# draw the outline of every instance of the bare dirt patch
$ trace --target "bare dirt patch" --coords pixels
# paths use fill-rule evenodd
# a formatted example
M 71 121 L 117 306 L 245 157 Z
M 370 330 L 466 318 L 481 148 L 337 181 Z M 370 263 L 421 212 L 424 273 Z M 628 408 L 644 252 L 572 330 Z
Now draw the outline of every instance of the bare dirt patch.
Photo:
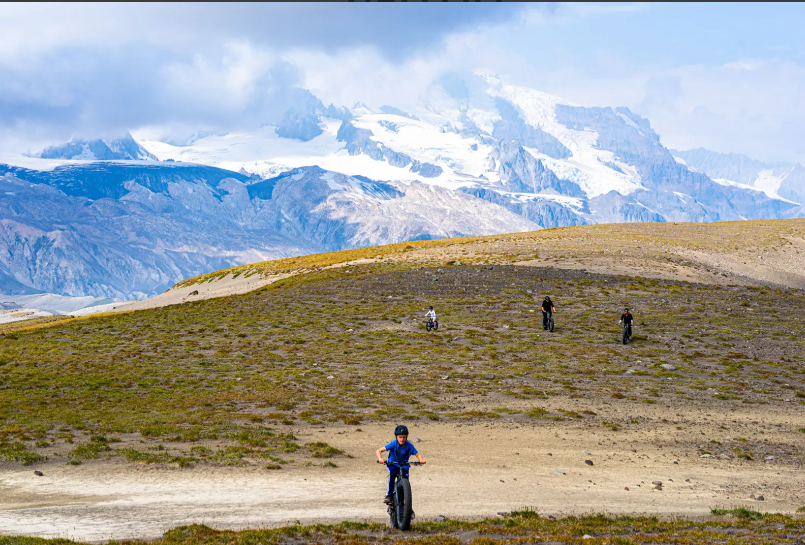
M 749 506 L 756 510 L 792 513 L 805 499 L 800 466 L 700 458 L 681 445 L 700 440 L 702 429 L 724 441 L 725 431 L 715 432 L 722 425 L 733 426 L 732 417 L 770 419 L 766 415 L 744 414 L 711 418 L 706 426 L 688 426 L 684 432 L 669 432 L 673 427 L 610 432 L 584 427 L 546 424 L 525 426 L 501 423 L 448 424 L 424 423 L 412 426 L 412 435 L 429 464 L 411 470 L 417 518 L 427 521 L 438 515 L 468 519 L 494 517 L 497 512 L 531 506 L 545 516 L 594 513 L 706 516 L 713 507 Z M 338 460 L 337 467 L 294 466 L 271 472 L 258 467 L 170 469 L 100 461 L 76 467 L 48 463 L 41 468 L 46 476 L 36 478 L 30 470 L 6 468 L 0 475 L 0 532 L 91 540 L 134 538 L 151 540 L 176 525 L 200 523 L 217 528 L 239 529 L 346 520 L 383 522 L 386 518 L 383 499 L 386 469 L 374 463 L 373 450 L 390 439 L 389 425 L 311 429 L 299 432 L 304 440 L 323 439 L 353 456 Z M 652 481 L 663 481 L 662 490 L 655 490 Z M 764 495 L 765 501 L 750 500 L 751 495 Z

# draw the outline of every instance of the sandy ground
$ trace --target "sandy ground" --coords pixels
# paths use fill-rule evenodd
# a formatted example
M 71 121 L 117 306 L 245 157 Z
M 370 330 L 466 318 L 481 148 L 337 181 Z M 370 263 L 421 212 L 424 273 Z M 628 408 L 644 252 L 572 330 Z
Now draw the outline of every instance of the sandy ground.
M 805 502 L 805 478 L 795 466 L 778 465 L 773 462 L 702 459 L 695 450 L 674 446 L 673 433 L 664 429 L 607 433 L 599 428 L 569 427 L 548 423 L 525 427 L 511 423 L 467 424 L 417 424 L 410 435 L 429 463 L 411 469 L 415 511 L 420 520 L 442 515 L 453 518 L 478 518 L 527 506 L 552 515 L 593 512 L 707 515 L 712 507 L 748 506 L 765 511 L 793 512 Z M 115 462 L 99 462 L 80 465 L 44 464 L 42 477 L 34 476 L 33 469 L 7 466 L 0 473 L 0 533 L 61 537 L 96 541 L 127 538 L 152 539 L 181 524 L 202 523 L 218 528 L 256 528 L 289 524 L 349 520 L 386 521 L 383 504 L 386 469 L 374 463 L 374 450 L 390 440 L 389 425 L 304 430 L 298 434 L 302 441 L 324 440 L 353 456 L 336 458 L 337 468 L 301 465 L 272 471 L 257 467 L 232 468 L 203 466 L 187 469 L 161 468 Z M 684 433 L 689 440 L 705 432 L 715 437 L 718 421 L 710 420 L 711 429 L 697 427 Z M 780 422 L 800 418 L 793 413 L 780 416 Z M 654 490 L 651 483 L 656 480 L 663 481 L 662 491 Z M 750 494 L 764 494 L 765 502 L 749 499 Z M 733 415 L 729 418 L 757 418 L 753 415 Z
M 255 290 L 289 276 L 291 274 L 284 274 L 264 276 L 257 274 L 247 277 L 243 275 L 234 278 L 231 274 L 217 281 L 201 283 L 186 287 L 174 288 L 154 297 L 140 301 L 134 301 L 118 304 L 106 309 L 107 312 L 113 312 L 139 310 L 162 307 L 187 302 L 247 293 Z

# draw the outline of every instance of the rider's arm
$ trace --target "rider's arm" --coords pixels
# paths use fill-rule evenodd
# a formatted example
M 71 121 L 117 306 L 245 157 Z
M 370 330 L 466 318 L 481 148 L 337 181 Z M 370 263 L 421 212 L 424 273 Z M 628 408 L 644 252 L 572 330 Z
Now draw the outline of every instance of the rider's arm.
M 426 462 L 420 453 L 417 453 L 415 456 L 421 464 L 425 464 Z
M 377 449 L 376 454 L 378 459 L 381 463 L 384 461 L 381 455 L 382 453 L 387 451 L 388 450 L 384 447 L 379 448 L 381 449 Z

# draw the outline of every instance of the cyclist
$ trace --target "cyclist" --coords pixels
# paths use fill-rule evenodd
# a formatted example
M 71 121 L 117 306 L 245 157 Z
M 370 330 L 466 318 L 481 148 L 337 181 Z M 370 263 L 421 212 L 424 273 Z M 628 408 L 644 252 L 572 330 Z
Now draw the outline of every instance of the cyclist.
M 554 305 L 549 296 L 545 296 L 542 304 L 543 322 L 543 329 L 546 330 L 548 329 L 548 312 L 556 312 L 556 309 Z
M 628 336 L 631 341 L 632 334 L 632 327 L 634 323 L 634 320 L 628 308 L 625 308 L 622 314 L 618 323 L 623 325 L 624 323 L 628 325 Z
M 437 324 L 437 320 L 435 311 L 433 306 L 429 306 L 429 310 L 426 314 L 426 319 L 432 319 L 434 325 Z
M 403 464 L 401 468 L 393 465 L 387 465 L 389 472 L 389 477 L 387 489 L 387 493 L 384 499 L 384 503 L 388 504 L 392 504 L 392 487 L 398 472 L 401 470 L 403 477 L 408 478 L 409 474 L 409 468 L 408 461 L 411 455 L 415 456 L 421 464 L 425 464 L 425 460 L 413 445 L 407 440 L 409 432 L 405 425 L 397 425 L 394 430 L 395 440 L 377 450 L 376 453 L 379 463 L 384 463 L 381 454 L 384 452 L 389 452 L 388 461 Z

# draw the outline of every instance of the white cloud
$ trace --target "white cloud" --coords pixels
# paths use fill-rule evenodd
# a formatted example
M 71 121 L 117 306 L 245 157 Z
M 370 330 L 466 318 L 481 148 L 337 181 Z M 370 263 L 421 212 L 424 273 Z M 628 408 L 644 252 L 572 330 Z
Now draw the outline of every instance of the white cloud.
M 805 104 L 800 95 L 805 86 L 805 66 L 794 61 L 746 56 L 717 64 L 674 64 L 665 59 L 639 61 L 602 43 L 590 42 L 583 58 L 568 48 L 586 38 L 574 34 L 574 22 L 633 15 L 649 9 L 645 3 L 631 4 L 566 4 L 510 9 L 501 17 L 485 17 L 483 11 L 471 12 L 452 22 L 446 7 L 425 21 L 412 7 L 367 7 L 314 5 L 317 12 L 310 14 L 311 5 L 247 6 L 203 5 L 195 9 L 186 5 L 80 4 L 76 5 L 0 4 L 0 147 L 32 146 L 69 138 L 73 133 L 104 133 L 149 126 L 191 132 L 197 129 L 231 129 L 268 122 L 279 114 L 294 84 L 309 88 L 326 104 L 349 105 L 361 100 L 375 106 L 389 104 L 405 109 L 421 101 L 443 75 L 489 69 L 511 83 L 532 86 L 586 106 L 627 106 L 647 117 L 668 146 L 684 148 L 702 146 L 721 151 L 739 151 L 767 160 L 805 160 L 804 142 L 797 132 L 805 123 Z M 535 47 L 532 38 L 555 24 L 568 31 L 564 40 Z

